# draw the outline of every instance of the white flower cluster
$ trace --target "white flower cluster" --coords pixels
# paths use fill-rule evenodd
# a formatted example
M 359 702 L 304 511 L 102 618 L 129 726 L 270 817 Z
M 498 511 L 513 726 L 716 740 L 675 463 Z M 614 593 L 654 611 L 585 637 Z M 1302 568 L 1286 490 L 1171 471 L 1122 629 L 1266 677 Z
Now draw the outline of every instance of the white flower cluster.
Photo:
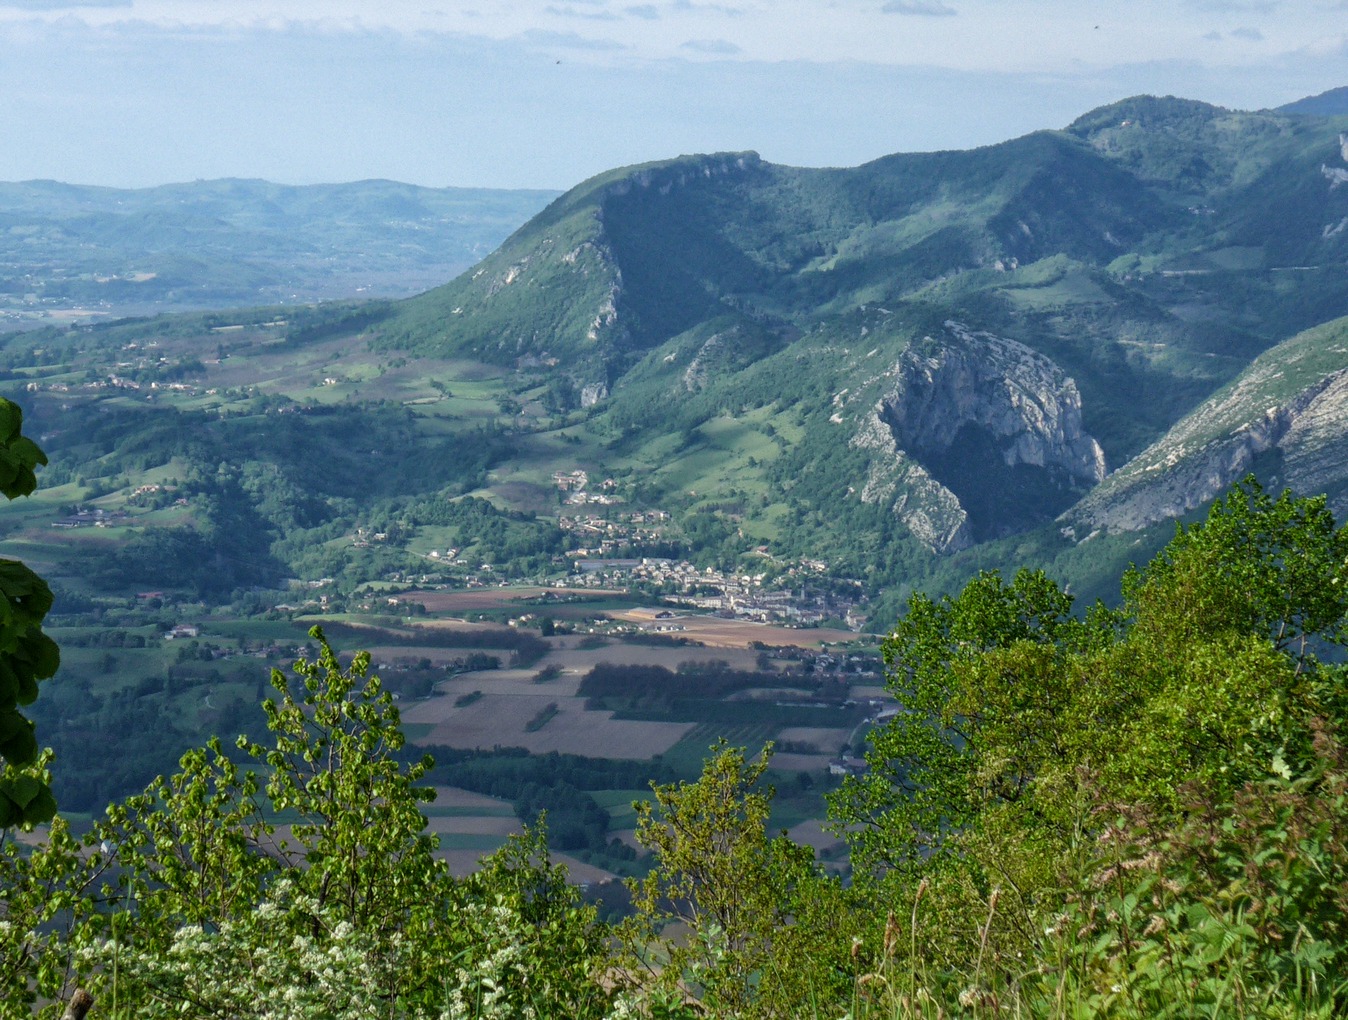
M 526 935 L 521 929 L 521 919 L 516 911 L 503 903 L 492 904 L 472 903 L 465 907 L 467 925 L 475 932 L 477 945 L 487 950 L 482 955 L 468 958 L 457 968 L 447 1007 L 438 1020 L 537 1020 L 537 1014 L 527 999 L 529 976 L 524 946 Z
M 83 962 L 98 967 L 105 976 L 118 975 L 117 985 L 108 984 L 102 993 L 111 1015 L 117 1015 L 123 1004 L 132 999 L 136 1016 L 145 1020 L 185 1016 L 226 1016 L 242 1020 L 366 1020 L 389 1013 L 384 977 L 387 965 L 368 938 L 344 921 L 332 924 L 310 899 L 298 897 L 282 905 L 271 899 L 237 920 L 226 920 L 214 931 L 193 924 L 179 928 L 163 951 L 105 938 L 85 952 Z

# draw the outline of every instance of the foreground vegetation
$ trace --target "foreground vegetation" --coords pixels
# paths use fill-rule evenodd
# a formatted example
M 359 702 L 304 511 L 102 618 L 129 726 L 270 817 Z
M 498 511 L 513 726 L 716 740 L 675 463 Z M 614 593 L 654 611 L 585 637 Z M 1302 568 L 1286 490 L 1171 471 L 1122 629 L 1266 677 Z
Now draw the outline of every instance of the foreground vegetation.
M 362 654 L 345 668 L 318 631 L 318 655 L 272 676 L 273 696 L 264 703 L 269 739 L 189 751 L 176 775 L 115 806 L 78 838 L 59 816 L 39 844 L 7 839 L 1 848 L 0 992 L 7 1016 L 31 1009 L 54 1017 L 77 986 L 90 990 L 98 1017 L 648 1017 L 738 1016 L 1331 1017 L 1348 1008 L 1342 956 L 1348 921 L 1348 779 L 1343 672 L 1330 653 L 1343 634 L 1348 540 L 1319 499 L 1271 498 L 1247 480 L 1145 567 L 1124 576 L 1122 608 L 1074 613 L 1071 598 L 1041 573 L 983 574 L 952 599 L 916 596 L 886 644 L 891 686 L 907 709 L 872 736 L 869 774 L 848 781 L 832 799 L 833 821 L 853 844 L 850 882 L 823 870 L 809 849 L 768 833 L 764 754 L 717 744 L 698 782 L 660 785 L 638 811 L 637 839 L 653 854 L 649 875 L 632 881 L 635 915 L 613 927 L 601 922 L 549 860 L 545 831 L 526 831 L 466 879 L 454 879 L 438 860 L 422 814 L 428 760 L 406 760 L 397 710 Z

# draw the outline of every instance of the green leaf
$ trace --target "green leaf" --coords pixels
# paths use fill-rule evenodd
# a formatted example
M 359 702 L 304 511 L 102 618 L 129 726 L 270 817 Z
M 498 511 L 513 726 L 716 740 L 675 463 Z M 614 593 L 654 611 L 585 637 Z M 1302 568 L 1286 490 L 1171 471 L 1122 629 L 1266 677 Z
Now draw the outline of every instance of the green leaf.
M 49 788 L 44 785 L 30 804 L 25 814 L 27 823 L 32 824 L 40 824 L 49 822 L 55 817 L 58 807 L 54 796 Z
M 1290 767 L 1283 756 L 1283 749 L 1280 748 L 1274 755 L 1273 759 L 1270 765 L 1270 771 L 1284 779 L 1290 780 L 1292 777 L 1292 772 Z
M 26 808 L 39 794 L 45 786 L 32 776 L 21 774 L 12 779 L 0 780 L 0 790 L 21 808 Z
M 0 715 L 0 757 L 11 764 L 24 765 L 36 760 L 38 747 L 34 734 L 33 724 L 16 712 L 11 712 Z
M 60 652 L 58 644 L 46 634 L 39 632 L 32 636 L 26 651 L 26 658 L 29 663 L 34 677 L 41 679 L 50 678 L 56 673 L 60 665 Z
M 7 442 L 20 433 L 22 423 L 22 412 L 19 406 L 6 399 L 0 398 L 0 442 Z

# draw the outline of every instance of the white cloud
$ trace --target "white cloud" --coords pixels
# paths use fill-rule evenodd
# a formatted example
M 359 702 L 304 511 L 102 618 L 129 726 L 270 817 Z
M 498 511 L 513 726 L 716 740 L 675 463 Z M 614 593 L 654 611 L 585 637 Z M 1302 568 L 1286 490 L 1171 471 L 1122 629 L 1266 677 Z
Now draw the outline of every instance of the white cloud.
M 520 38 L 533 45 L 548 48 L 560 48 L 584 51 L 608 52 L 628 49 L 624 44 L 610 39 L 589 37 L 575 32 L 550 31 L 538 29 L 531 29 L 521 34 Z
M 1238 14 L 1255 13 L 1269 13 L 1281 6 L 1281 0 L 1185 0 L 1186 6 L 1208 13 L 1234 13 Z
M 721 39 L 696 39 L 683 42 L 680 46 L 681 49 L 701 54 L 718 55 L 728 56 L 743 53 L 741 47 L 727 40 Z
M 133 6 L 133 0 L 0 0 L 0 8 L 10 8 L 27 11 L 68 11 L 76 8 L 111 7 L 129 8 Z
M 891 0 L 881 7 L 883 13 L 913 16 L 953 16 L 958 13 L 955 9 L 937 0 Z
M 619 20 L 619 16 L 610 11 L 602 9 L 587 10 L 571 6 L 548 5 L 544 9 L 546 13 L 559 17 L 601 21 L 614 21 Z
M 676 11 L 713 13 L 731 16 L 740 16 L 746 13 L 746 8 L 714 3 L 697 2 L 699 0 L 671 0 L 670 7 Z
M 1348 50 L 1344 19 L 1328 0 L 1284 0 L 1274 18 L 1253 9 L 1169 0 L 1136 0 L 1126 9 L 1078 0 L 887 0 L 812 0 L 379 0 L 132 0 L 131 6 L 71 6 L 56 0 L 0 0 L 0 137 L 27 141 L 0 148 L 0 180 L 40 177 L 118 184 L 236 175 L 295 181 L 385 177 L 421 183 L 564 187 L 611 166 L 692 151 L 758 148 L 767 159 L 796 164 L 850 165 L 894 151 L 984 144 L 1037 128 L 1062 126 L 1093 106 L 1135 93 L 1178 94 L 1233 107 L 1272 107 L 1343 84 Z
M 1247 61 L 1299 51 L 1342 33 L 1343 18 L 1329 5 L 1340 0 L 1280 0 L 1276 18 L 1259 16 L 1276 0 L 1134 0 L 1127 10 L 1074 0 L 755 0 L 544 0 L 541 4 L 507 0 L 269 0 L 89 0 L 94 6 L 68 6 L 80 0 L 0 0 L 0 24 L 75 18 L 89 26 L 150 25 L 180 32 L 222 27 L 235 31 L 287 31 L 296 26 L 313 26 L 327 32 L 385 31 L 409 35 L 457 35 L 493 43 L 543 33 L 572 33 L 592 41 L 585 49 L 604 62 L 620 53 L 635 61 L 691 58 L 686 40 L 721 40 L 736 47 L 744 60 L 862 61 L 888 66 L 931 66 L 955 69 L 1045 73 L 1066 67 L 1102 68 L 1160 60 Z M 1232 33 L 1241 28 L 1262 33 L 1262 46 L 1194 47 L 1216 30 L 1227 42 L 1255 40 Z

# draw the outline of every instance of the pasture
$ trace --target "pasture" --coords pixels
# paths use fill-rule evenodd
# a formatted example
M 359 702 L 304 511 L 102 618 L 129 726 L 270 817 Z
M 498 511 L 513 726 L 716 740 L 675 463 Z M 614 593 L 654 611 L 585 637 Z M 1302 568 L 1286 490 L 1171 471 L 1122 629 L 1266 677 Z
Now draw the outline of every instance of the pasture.
M 581 672 L 569 670 L 556 680 L 542 686 L 533 682 L 534 670 L 498 670 L 462 674 L 437 686 L 437 696 L 406 706 L 402 717 L 418 743 L 463 748 L 489 748 L 495 746 L 521 746 L 538 755 L 553 751 L 587 756 L 646 760 L 671 748 L 694 726 L 690 723 L 614 719 L 612 711 L 586 711 L 583 700 L 575 695 Z M 531 731 L 527 726 L 551 703 L 557 703 L 558 710 L 541 728 Z M 482 691 L 482 696 L 464 705 L 454 704 L 460 696 L 476 690 Z

